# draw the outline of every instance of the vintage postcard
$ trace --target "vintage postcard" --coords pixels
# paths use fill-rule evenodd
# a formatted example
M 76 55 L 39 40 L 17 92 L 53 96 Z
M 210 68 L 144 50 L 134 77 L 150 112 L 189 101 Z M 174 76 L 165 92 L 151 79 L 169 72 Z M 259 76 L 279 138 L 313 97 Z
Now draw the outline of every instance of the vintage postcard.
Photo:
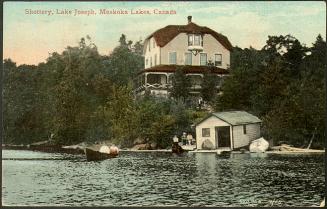
M 231 207 L 316 207 L 325 205 L 325 188 L 326 87 L 325 83 L 326 61 L 326 3 L 322 1 L 80 1 L 3 1 L 3 80 L 2 189 L 2 206 L 95 206 L 118 207 L 122 206 Z

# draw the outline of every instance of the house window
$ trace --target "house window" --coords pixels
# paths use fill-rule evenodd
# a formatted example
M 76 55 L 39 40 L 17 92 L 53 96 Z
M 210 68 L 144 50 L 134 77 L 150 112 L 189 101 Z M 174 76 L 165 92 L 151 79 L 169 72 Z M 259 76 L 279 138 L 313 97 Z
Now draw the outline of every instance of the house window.
M 149 53 L 151 50 L 150 41 L 148 42 L 149 46 Z
M 244 135 L 247 134 L 246 125 L 243 125 L 243 133 Z
M 199 46 L 200 44 L 200 35 L 194 35 L 194 44 L 195 46 Z
M 154 64 L 156 67 L 157 63 L 157 54 L 155 54 L 154 59 Z
M 150 57 L 150 67 L 152 67 L 152 57 Z
M 155 40 L 153 38 L 153 48 L 155 48 Z
M 202 137 L 210 137 L 210 128 L 202 128 Z
M 201 35 L 191 34 L 189 34 L 188 37 L 188 46 L 203 46 L 203 42 L 202 37 Z
M 222 64 L 222 54 L 215 54 L 215 66 L 221 66 Z
M 188 53 L 190 52 L 186 53 L 185 54 L 185 65 L 192 65 L 192 53 Z
M 190 34 L 188 36 L 188 46 L 192 46 L 193 44 L 193 36 L 194 35 Z
M 207 54 L 205 53 L 201 53 L 200 56 L 200 65 L 202 66 L 206 66 L 207 64 Z
M 175 52 L 170 52 L 169 55 L 169 64 L 176 64 L 177 57 L 177 53 Z
M 146 59 L 146 66 L 148 66 L 148 59 Z

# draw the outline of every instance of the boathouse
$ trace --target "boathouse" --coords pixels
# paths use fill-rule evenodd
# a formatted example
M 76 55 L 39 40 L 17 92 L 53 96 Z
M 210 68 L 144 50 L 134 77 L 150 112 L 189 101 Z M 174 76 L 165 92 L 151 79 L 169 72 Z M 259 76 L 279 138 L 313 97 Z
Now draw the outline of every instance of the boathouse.
M 260 132 L 261 120 L 257 117 L 247 112 L 243 111 L 229 111 L 227 112 L 217 112 L 209 114 L 208 116 L 196 124 L 196 144 L 198 150 L 212 149 L 225 148 L 230 148 L 230 150 L 234 150 L 240 148 L 248 146 L 252 141 L 260 137 Z

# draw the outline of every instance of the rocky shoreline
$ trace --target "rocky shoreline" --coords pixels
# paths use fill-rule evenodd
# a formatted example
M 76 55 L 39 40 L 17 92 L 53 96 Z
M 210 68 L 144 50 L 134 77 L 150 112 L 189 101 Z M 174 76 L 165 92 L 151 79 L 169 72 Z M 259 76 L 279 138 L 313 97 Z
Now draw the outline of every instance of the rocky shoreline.
M 64 148 L 60 145 L 2 145 L 2 150 L 21 150 L 38 151 L 50 153 L 57 153 L 76 154 L 84 154 L 84 150 L 83 149 L 75 148 L 77 149 L 72 148 L 68 149 Z
M 109 146 L 114 145 L 111 141 L 104 141 L 98 142 L 91 144 L 84 142 L 74 145 L 65 146 L 52 143 L 50 140 L 33 143 L 28 145 L 22 145 L 2 144 L 2 149 L 4 150 L 8 149 L 13 150 L 23 150 L 38 151 L 50 153 L 80 154 L 85 154 L 84 150 L 86 147 L 95 150 L 99 150 L 101 146 L 105 145 Z M 132 147 L 125 147 L 119 148 L 119 151 L 124 152 L 172 152 L 172 148 L 168 147 L 165 149 L 159 148 L 156 143 L 145 142 L 144 140 L 136 139 L 134 142 Z M 278 146 L 269 147 L 269 149 L 265 151 L 265 153 L 288 154 L 323 153 L 325 153 L 325 150 L 309 149 L 297 148 L 286 144 L 282 144 Z M 198 151 L 194 146 L 193 149 L 187 151 L 194 153 L 195 152 L 199 152 L 216 153 L 220 154 L 223 150 L 219 149 L 199 150 Z M 227 152 L 231 153 L 250 153 L 249 149 L 245 149 L 229 151 Z
M 91 144 L 86 143 L 84 142 L 74 145 L 70 145 L 66 146 L 62 145 L 54 144 L 49 141 L 42 141 L 38 142 L 26 145 L 3 144 L 2 145 L 2 150 L 24 150 L 37 151 L 51 153 L 55 153 L 78 154 L 84 154 L 84 150 L 86 147 L 95 150 L 99 150 L 101 146 L 106 145 L 115 145 L 110 141 L 103 141 Z M 157 149 L 159 148 L 156 143 L 149 143 L 142 141 L 136 140 L 133 145 L 132 147 L 126 148 L 120 148 L 120 151 L 164 151 L 171 152 L 171 149 Z
M 57 145 L 6 145 L 2 144 L 2 150 L 23 150 L 38 151 L 50 153 L 56 153 L 75 154 L 73 155 L 80 154 L 84 154 L 84 146 L 80 145 L 63 146 Z M 305 149 L 284 147 L 282 146 L 276 146 L 265 152 L 265 153 L 270 154 L 306 154 L 321 153 L 325 153 L 325 150 Z M 121 152 L 172 152 L 171 148 L 169 149 L 136 149 L 140 147 L 140 145 L 132 148 L 125 148 L 118 150 Z M 217 153 L 218 150 L 192 150 L 191 153 Z M 98 149 L 104 144 L 96 144 L 88 146 L 94 149 Z M 239 154 L 250 153 L 249 151 L 231 151 L 231 153 Z M 143 144 L 142 148 L 146 146 Z

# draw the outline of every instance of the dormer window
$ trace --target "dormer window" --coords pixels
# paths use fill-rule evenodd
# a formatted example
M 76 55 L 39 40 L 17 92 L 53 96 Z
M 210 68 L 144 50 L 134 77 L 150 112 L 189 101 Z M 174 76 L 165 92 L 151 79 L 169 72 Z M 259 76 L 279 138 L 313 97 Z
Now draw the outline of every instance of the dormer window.
M 200 35 L 194 35 L 194 45 L 199 46 L 200 44 Z
M 188 36 L 188 46 L 192 46 L 193 44 L 193 36 L 194 35 L 190 34 Z
M 203 46 L 202 36 L 199 34 L 188 34 L 188 46 Z

